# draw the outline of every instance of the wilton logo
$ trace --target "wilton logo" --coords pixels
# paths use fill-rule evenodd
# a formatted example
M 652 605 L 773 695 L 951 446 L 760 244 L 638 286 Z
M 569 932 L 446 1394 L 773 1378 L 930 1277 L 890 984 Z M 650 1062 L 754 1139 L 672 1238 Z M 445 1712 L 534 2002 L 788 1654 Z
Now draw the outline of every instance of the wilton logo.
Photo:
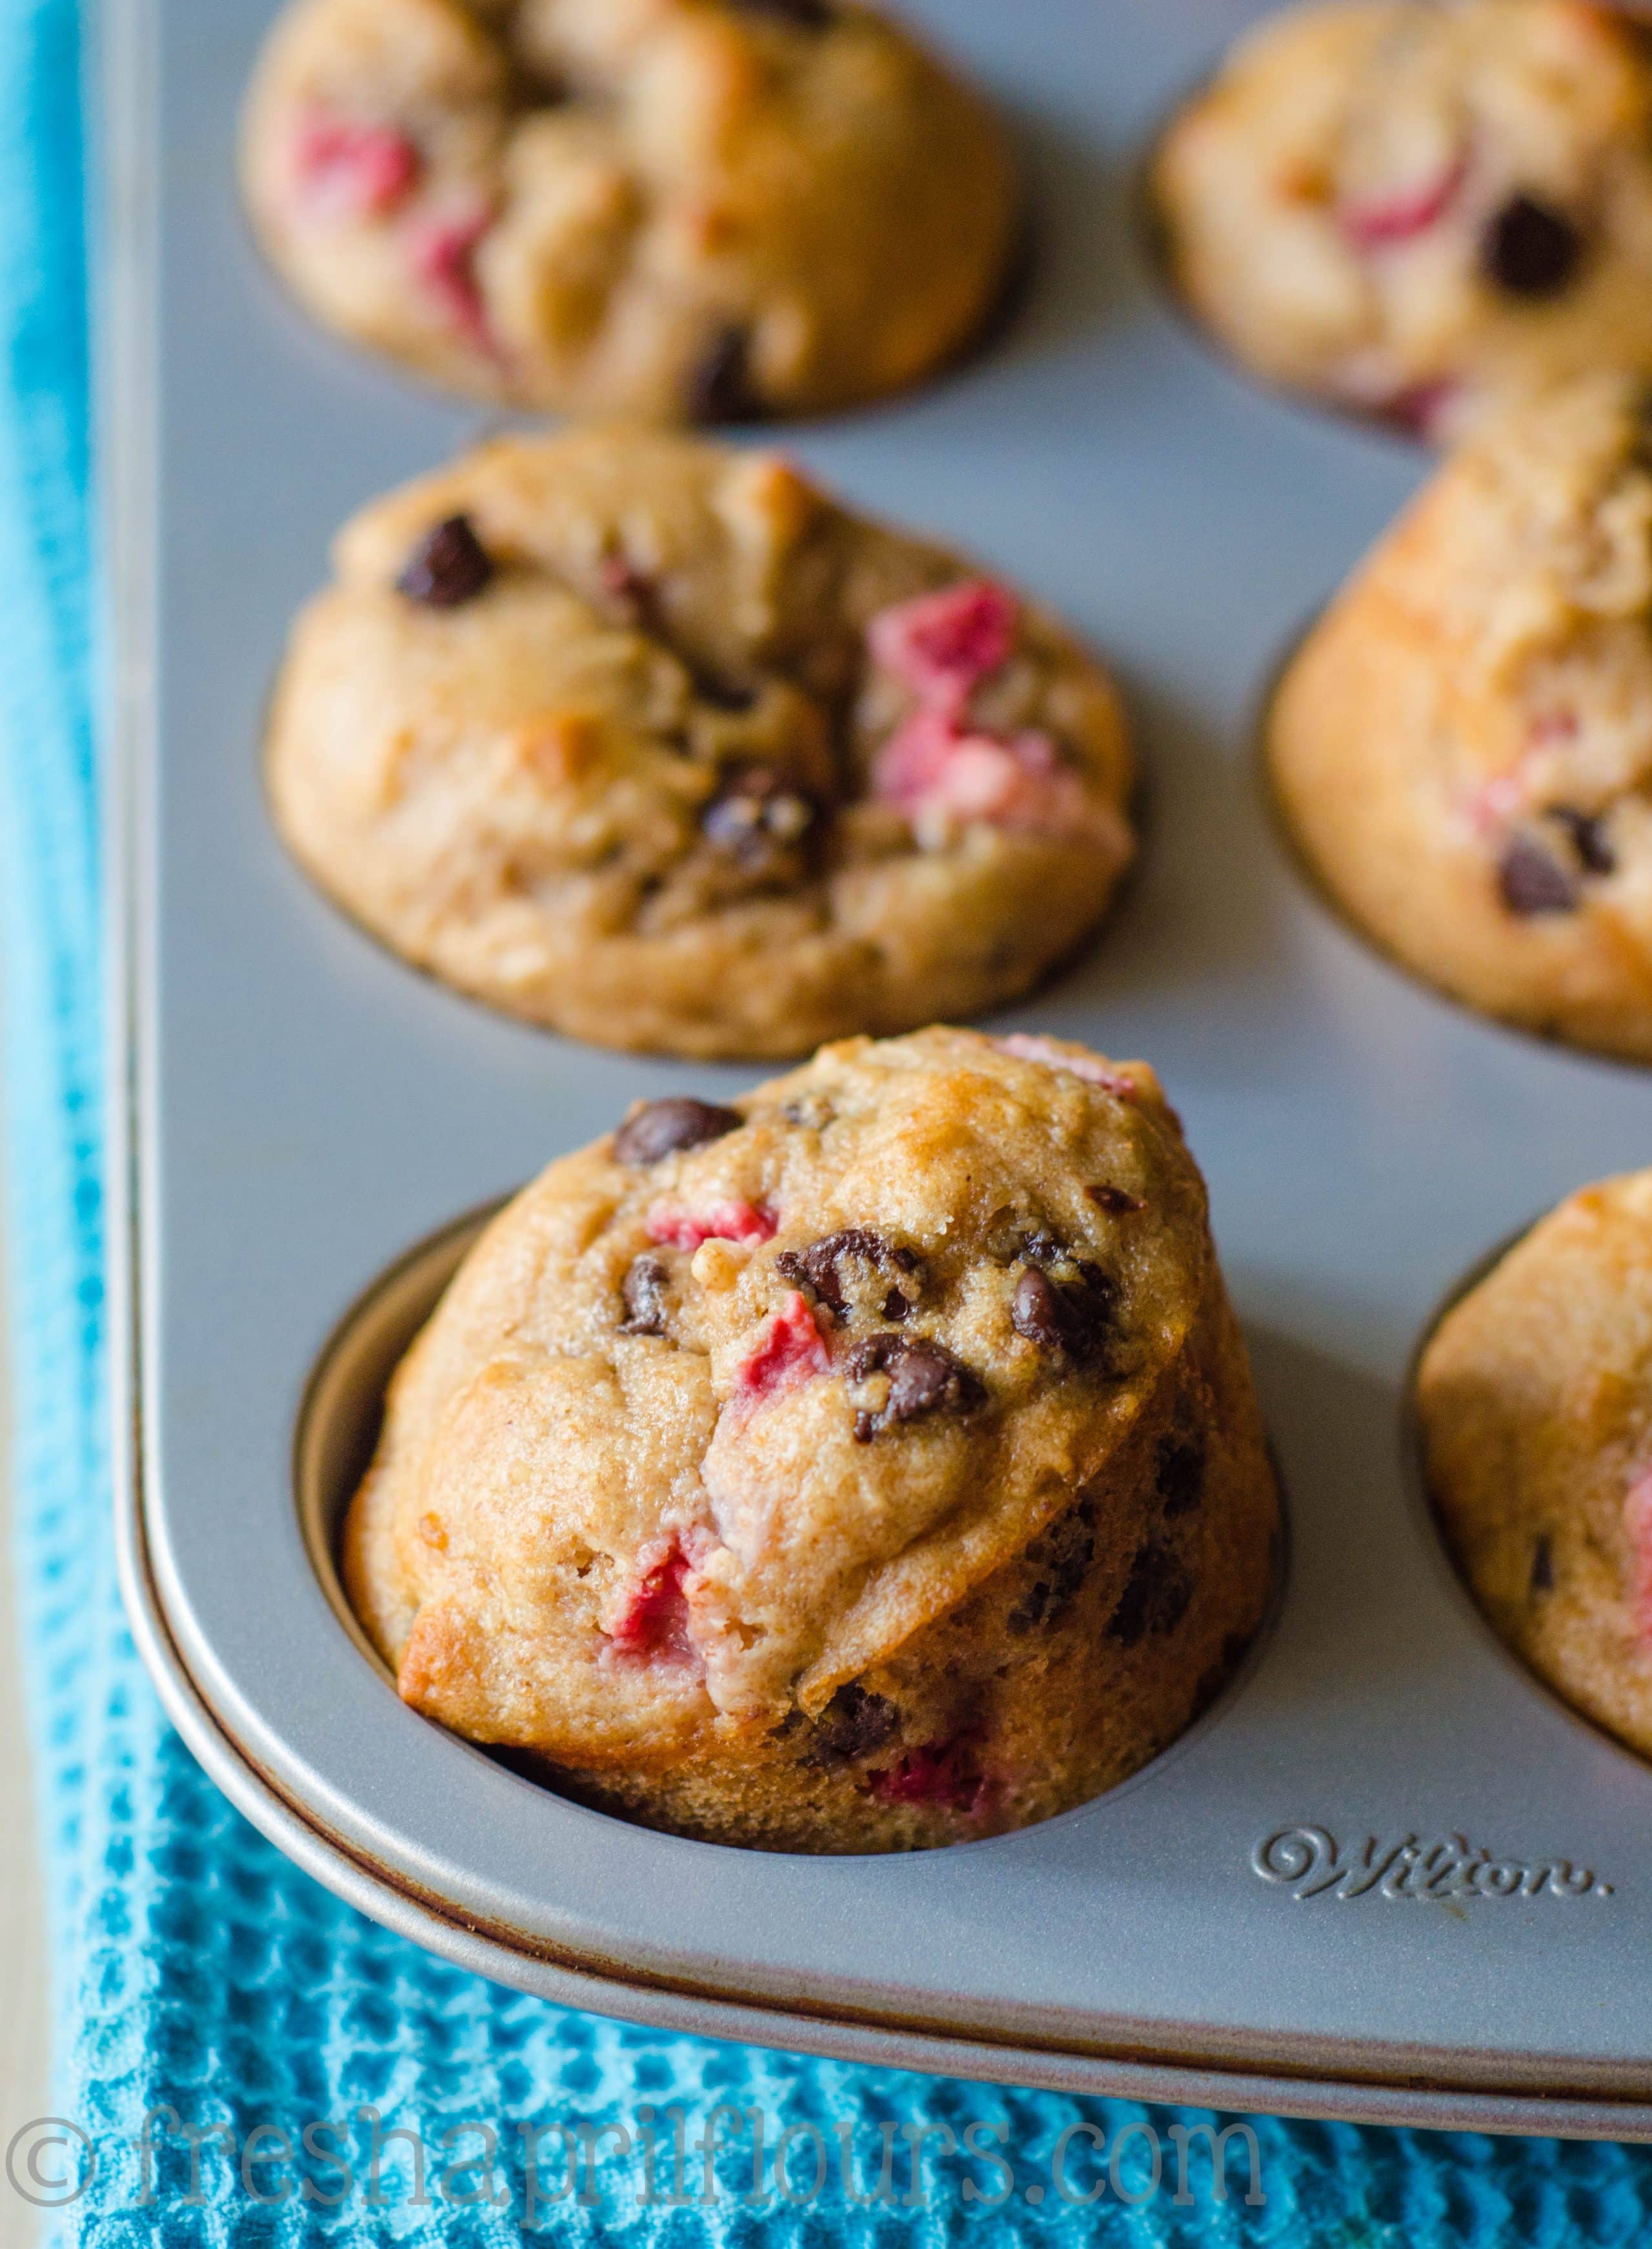
M 1341 1845 L 1323 1827 L 1304 1825 L 1275 1831 L 1256 1844 L 1250 1860 L 1254 1871 L 1262 1880 L 1289 1888 L 1298 1901 L 1327 1895 L 1346 1901 L 1370 1895 L 1451 1903 L 1545 1895 L 1568 1899 L 1611 1897 L 1614 1888 L 1567 1860 L 1553 1857 L 1525 1862 L 1495 1857 L 1458 1834 L 1431 1840 L 1410 1833 L 1392 1841 L 1372 1836 Z

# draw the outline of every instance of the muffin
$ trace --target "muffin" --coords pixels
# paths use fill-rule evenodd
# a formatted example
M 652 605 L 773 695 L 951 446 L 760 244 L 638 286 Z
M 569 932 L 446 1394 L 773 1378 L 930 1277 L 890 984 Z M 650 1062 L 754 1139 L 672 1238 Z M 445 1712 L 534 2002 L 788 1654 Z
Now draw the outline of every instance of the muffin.
M 932 1028 L 894 1042 L 848 1041 L 726 1108 L 678 1096 L 640 1105 L 609 1138 L 553 1164 L 484 1234 L 393 1380 L 378 1454 L 348 1519 L 348 1595 L 410 1705 L 470 1738 L 520 1752 L 561 1791 L 631 1819 L 699 1839 L 770 1849 L 862 1853 L 943 1845 L 1041 1821 L 1126 1778 L 1180 1734 L 1223 1683 L 1264 1614 L 1272 1580 L 1279 1508 L 1244 1353 L 1211 1246 L 1203 1185 L 1151 1070 L 1048 1040 Z
M 837 506 L 783 460 L 665 432 L 591 432 L 494 443 L 363 511 L 337 542 L 337 581 L 300 617 L 272 708 L 267 767 L 274 817 L 299 859 L 344 907 L 406 958 L 491 1004 L 595 1043 L 699 1056 L 798 1056 L 833 1035 L 893 1032 L 1020 994 L 1094 927 L 1131 856 L 1129 753 L 1118 698 L 1105 677 L 1057 621 L 942 549 L 881 528 Z
M 1627 12 L 1581 0 L 1343 0 L 1271 17 L 1247 37 L 1168 130 L 1155 162 L 1156 206 L 1169 272 L 1188 307 L 1238 361 L 1269 380 L 1440 438 L 1456 438 L 1484 409 L 1573 374 L 1608 366 L 1652 370 L 1652 45 Z
M 1572 1705 L 1643 1755 L 1652 1756 L 1652 1172 L 1637 1172 L 1579 1191 L 1543 1220 L 1442 1320 L 1420 1362 L 1418 1395 L 1429 1485 L 1439 1521 L 1459 1570 L 1489 1622 L 1518 1655 Z
M 555 413 L 719 421 L 835 409 L 894 390 L 933 371 L 973 339 L 1000 299 L 1018 237 L 1019 190 L 1006 135 L 988 105 L 889 18 L 845 0 L 293 0 L 270 38 L 249 97 L 243 138 L 244 191 L 257 232 L 279 274 L 321 323 L 451 388 L 487 399 Z
M 1652 478 L 1648 397 L 1636 380 L 1598 376 L 1501 416 L 1440 471 L 1313 630 L 1285 674 L 1268 724 L 1272 770 L 1281 808 L 1311 866 L 1356 923 L 1421 974 L 1484 1013 L 1624 1057 L 1652 1059 Z

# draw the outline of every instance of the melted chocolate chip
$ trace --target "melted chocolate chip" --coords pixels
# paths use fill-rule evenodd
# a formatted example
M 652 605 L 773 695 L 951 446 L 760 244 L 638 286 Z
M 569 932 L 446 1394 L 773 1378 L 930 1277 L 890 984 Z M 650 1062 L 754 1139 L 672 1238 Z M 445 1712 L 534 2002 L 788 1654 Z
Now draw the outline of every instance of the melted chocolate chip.
M 854 1346 L 843 1363 L 844 1376 L 852 1386 L 879 1373 L 887 1379 L 887 1398 L 880 1408 L 857 1411 L 854 1433 L 858 1442 L 869 1442 L 883 1429 L 938 1410 L 965 1414 L 985 1402 L 987 1393 L 980 1379 L 939 1343 L 882 1331 L 866 1338 Z
M 1113 1185 L 1102 1184 L 1090 1186 L 1085 1191 L 1088 1197 L 1110 1215 L 1122 1215 L 1139 1212 L 1146 1207 L 1144 1200 Z
M 719 710 L 732 714 L 742 714 L 751 710 L 758 700 L 756 690 L 699 672 L 695 678 L 696 691 L 700 698 Z
M 1084 1580 L 1094 1556 L 1094 1510 L 1089 1501 L 1083 1501 L 1029 1544 L 1026 1558 L 1047 1575 L 1041 1575 L 1006 1619 L 1007 1629 L 1018 1635 L 1059 1623 Z
M 1172 1434 L 1160 1441 L 1156 1460 L 1156 1483 L 1163 1515 L 1170 1520 L 1195 1510 L 1201 1502 L 1208 1451 L 1202 1434 Z
M 1482 243 L 1482 266 L 1490 279 L 1508 293 L 1525 299 L 1541 299 L 1558 294 L 1568 286 L 1582 261 L 1585 238 L 1576 224 L 1564 213 L 1532 196 L 1517 194 L 1497 212 L 1487 229 Z
M 850 1228 L 820 1240 L 801 1251 L 783 1251 L 775 1262 L 781 1275 L 806 1290 L 839 1318 L 851 1308 L 843 1268 L 857 1262 L 882 1272 L 915 1276 L 921 1272 L 921 1262 L 912 1249 L 892 1245 L 881 1235 L 868 1228 Z M 896 1320 L 904 1319 L 914 1306 L 917 1290 L 910 1296 L 898 1289 L 891 1289 L 884 1299 L 884 1317 Z
M 445 609 L 460 607 L 479 595 L 491 582 L 495 567 L 466 515 L 457 514 L 435 526 L 414 549 L 396 582 L 398 591 L 407 599 L 432 609 Z
M 1533 1596 L 1549 1593 L 1554 1589 L 1554 1576 L 1552 1540 L 1548 1533 L 1539 1533 L 1534 1541 L 1532 1557 L 1530 1577 L 1530 1591 Z
M 747 422 L 762 418 L 766 409 L 753 383 L 750 368 L 750 338 L 747 330 L 731 325 L 717 333 L 689 379 L 687 402 L 689 413 L 695 421 L 716 423 Z
M 1107 1627 L 1107 1635 L 1129 1648 L 1137 1646 L 1145 1637 L 1167 1634 L 1180 1623 L 1191 1601 L 1194 1589 L 1191 1578 L 1174 1553 L 1158 1540 L 1149 1539 L 1138 1551 L 1119 1602 Z
M 1016 1332 L 1043 1349 L 1062 1351 L 1080 1362 L 1096 1356 L 1109 1338 L 1119 1296 L 1118 1284 L 1091 1262 L 1069 1259 L 1063 1251 L 1057 1278 L 1035 1262 L 1022 1273 L 1011 1296 L 1011 1318 Z
M 852 1682 L 837 1689 L 816 1724 L 802 1762 L 817 1769 L 829 1769 L 864 1758 L 885 1748 L 898 1734 L 898 1712 L 894 1703 Z
M 1587 814 L 1573 806 L 1557 805 L 1550 808 L 1548 816 L 1563 827 L 1570 839 L 1582 869 L 1587 873 L 1605 876 L 1615 871 L 1617 861 L 1607 836 L 1606 822 L 1602 815 Z
M 778 774 L 765 767 L 738 768 L 702 814 L 702 831 L 713 848 L 732 856 L 743 870 L 759 877 L 793 879 L 799 870 L 799 855 L 818 818 L 818 808 L 807 796 L 788 787 Z
M 740 12 L 775 18 L 804 29 L 816 30 L 825 28 L 832 20 L 833 11 L 824 0 L 732 0 L 732 4 Z
M 666 1332 L 667 1320 L 666 1290 L 669 1277 L 666 1268 L 659 1259 L 645 1255 L 635 1259 L 625 1277 L 622 1292 L 627 1315 L 620 1331 L 631 1336 L 662 1336 Z
M 668 1155 L 705 1145 L 740 1128 L 744 1120 L 738 1112 L 691 1097 L 675 1096 L 646 1104 L 625 1121 L 614 1136 L 613 1152 L 616 1160 L 630 1167 L 646 1167 Z
M 1508 840 L 1498 865 L 1498 884 L 1503 904 L 1510 913 L 1524 918 L 1575 910 L 1580 901 L 1577 882 L 1572 872 L 1531 836 L 1518 833 Z

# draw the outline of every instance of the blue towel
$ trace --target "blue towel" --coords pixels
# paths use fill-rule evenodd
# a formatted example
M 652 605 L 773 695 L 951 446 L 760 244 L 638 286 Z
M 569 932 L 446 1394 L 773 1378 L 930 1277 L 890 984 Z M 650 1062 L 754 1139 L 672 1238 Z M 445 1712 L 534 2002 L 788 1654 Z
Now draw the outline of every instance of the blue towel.
M 169 1732 L 121 1623 L 109 1539 L 100 1176 L 102 1103 L 91 685 L 93 654 L 78 27 L 74 0 L 3 0 L 0 23 L 0 920 L 23 1629 L 52 1913 L 57 2049 L 53 2122 L 16 2130 L 4 2152 L 10 2186 L 51 2211 L 54 2240 L 117 2245 L 635 2243 L 664 2249 L 979 2240 L 1152 2245 L 1641 2245 L 1652 2239 L 1652 2152 L 1249 2121 L 1227 2139 L 1221 2201 L 1201 2117 L 836 2065 L 629 2028 L 493 1988 L 377 1929 L 291 1867 L 231 1810 Z M 710 2194 L 698 2142 L 711 2109 L 725 2112 Z M 761 2112 L 769 2160 L 754 2193 L 751 2111 Z M 679 2185 L 672 2167 L 675 2105 L 691 2150 Z M 784 2134 L 789 2168 L 777 2183 L 772 2156 Z

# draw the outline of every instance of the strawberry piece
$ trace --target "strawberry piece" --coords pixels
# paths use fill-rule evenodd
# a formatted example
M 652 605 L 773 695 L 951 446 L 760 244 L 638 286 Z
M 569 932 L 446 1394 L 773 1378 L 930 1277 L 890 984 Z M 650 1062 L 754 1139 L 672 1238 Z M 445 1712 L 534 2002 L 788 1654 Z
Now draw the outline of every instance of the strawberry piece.
M 1003 1050 L 1021 1059 L 1072 1074 L 1126 1101 L 1137 1098 L 1139 1090 L 1132 1080 L 1090 1056 L 1071 1055 L 1051 1040 L 1033 1035 L 1010 1034 L 996 1042 Z
M 922 1745 L 907 1752 L 894 1767 L 873 1771 L 867 1776 L 872 1794 L 886 1804 L 935 1805 L 970 1815 L 981 1812 L 991 1796 L 991 1784 L 980 1770 L 978 1735 L 967 1730 L 950 1739 Z
M 765 1325 L 754 1350 L 735 1370 L 735 1397 L 749 1405 L 790 1391 L 831 1372 L 831 1356 L 816 1324 L 812 1310 L 801 1291 L 792 1291 Z
M 432 220 L 414 230 L 409 237 L 409 254 L 415 272 L 457 332 L 481 349 L 492 353 L 495 347 L 483 296 L 475 272 L 475 253 L 492 223 L 490 213 L 474 212 L 468 215 Z
M 1064 764 L 1049 737 L 1029 731 L 1002 738 L 969 729 L 954 718 L 934 708 L 921 708 L 896 730 L 878 756 L 872 776 L 874 797 L 912 816 L 987 822 L 1002 828 L 1055 835 L 1073 834 L 1092 825 L 1092 810 L 1076 771 Z
M 1461 801 L 1462 814 L 1470 830 L 1480 838 L 1491 840 L 1501 836 L 1511 821 L 1526 808 L 1527 785 L 1517 774 L 1497 774 L 1470 789 Z
M 692 1212 L 663 1200 L 652 1206 L 644 1222 L 650 1241 L 692 1253 L 707 1240 L 726 1240 L 754 1248 L 772 1239 L 779 1228 L 775 1214 L 747 1202 L 726 1202 Z
M 1011 653 L 1020 609 L 1012 595 L 991 581 L 967 581 L 885 609 L 873 616 L 867 629 L 867 644 L 874 663 L 909 685 L 927 707 L 960 713 L 974 687 L 1002 666 Z
M 1450 163 L 1431 178 L 1389 195 L 1342 206 L 1338 215 L 1338 224 L 1345 238 L 1356 248 L 1368 251 L 1409 241 L 1433 227 L 1454 204 L 1468 173 L 1467 150 L 1460 150 Z
M 1371 409 L 1380 420 L 1398 430 L 1432 443 L 1449 436 L 1449 419 L 1463 391 L 1461 382 L 1444 377 L 1401 389 L 1378 401 Z
M 1652 1652 L 1652 1469 L 1643 1472 L 1630 1488 L 1623 1509 L 1624 1528 L 1629 1542 L 1631 1561 L 1628 1593 L 1642 1647 Z
M 299 182 L 308 198 L 344 217 L 382 217 L 395 210 L 415 188 L 423 169 L 421 155 L 411 140 L 395 127 L 352 122 L 314 111 L 299 121 L 293 157 Z
M 699 1652 L 692 1635 L 691 1613 L 684 1583 L 692 1566 L 675 1537 L 644 1547 L 637 1558 L 638 1575 L 619 1612 L 605 1629 L 608 1639 L 619 1654 L 639 1659 L 685 1662 L 698 1661 Z

